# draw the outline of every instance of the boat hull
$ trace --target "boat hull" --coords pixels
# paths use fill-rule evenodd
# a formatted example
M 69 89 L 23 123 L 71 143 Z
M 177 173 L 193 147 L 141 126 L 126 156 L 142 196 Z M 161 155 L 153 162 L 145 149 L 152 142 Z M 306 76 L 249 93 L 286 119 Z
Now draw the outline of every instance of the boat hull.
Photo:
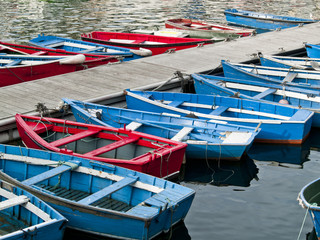
M 0 201 L 2 205 L 6 201 L 11 201 L 12 207 L 5 208 L 1 205 L 2 209 L 0 214 L 1 224 L 0 228 L 1 232 L 1 239 L 15 240 L 26 239 L 43 240 L 41 239 L 56 240 L 62 240 L 68 220 L 65 218 L 54 209 L 31 193 L 10 184 L 8 182 L 0 181 L 1 191 Z M 28 198 L 28 201 L 19 205 L 15 205 L 15 199 L 20 198 Z M 44 221 L 42 218 L 47 214 L 48 219 Z
M 235 9 L 228 9 L 224 11 L 227 22 L 231 24 L 239 26 L 253 28 L 260 29 L 260 33 L 262 32 L 288 28 L 315 22 L 314 20 L 291 17 L 278 16 L 276 15 L 259 13 L 255 12 L 239 10 Z
M 194 84 L 196 93 L 200 94 L 204 94 L 224 96 L 234 96 L 236 95 L 241 98 L 250 99 L 254 99 L 263 101 L 267 101 L 280 104 L 285 98 L 286 102 L 286 106 L 313 111 L 314 113 L 312 124 L 313 127 L 320 127 L 320 93 L 316 91 L 310 91 L 303 89 L 286 87 L 288 88 L 283 89 L 283 86 L 279 85 L 271 84 L 260 82 L 238 79 L 206 75 L 199 75 L 193 74 Z M 279 89 L 261 98 L 256 98 L 257 95 L 269 89 Z
M 0 73 L 1 77 L 0 86 L 1 87 L 12 85 L 35 80 L 63 74 L 77 71 L 86 69 L 85 65 L 79 64 L 75 64 L 69 65 L 63 64 L 63 65 L 56 61 L 56 62 L 47 63 L 38 65 L 26 66 L 6 67 L 0 68 Z
M 0 47 L 2 46 L 14 49 L 15 50 L 20 51 L 26 54 L 36 55 L 47 56 L 70 56 L 75 55 L 78 53 L 68 52 L 67 51 L 60 49 L 50 49 L 25 45 L 15 44 L 11 43 L 3 42 L 0 41 Z M 90 68 L 110 63 L 119 62 L 119 60 L 115 57 L 111 57 L 107 56 L 103 57 L 101 55 L 87 54 L 83 54 L 86 58 L 81 67 L 79 65 L 79 70 L 85 68 Z
M 303 187 L 298 196 L 299 203 L 302 207 L 307 209 L 311 217 L 318 239 L 320 239 L 320 206 L 319 208 L 320 202 L 319 195 L 320 183 L 320 179 L 318 179 L 311 182 L 305 186 Z
M 189 48 L 202 46 L 206 44 L 210 44 L 215 42 L 214 40 L 204 39 L 179 38 L 173 37 L 166 37 L 158 36 L 143 34 L 123 33 L 101 32 L 92 32 L 90 33 L 81 35 L 82 40 L 92 42 L 109 45 L 139 50 L 141 48 L 148 49 L 152 51 L 152 55 L 156 55 L 164 53 L 168 53 Z M 140 43 L 134 43 L 136 42 L 142 42 Z M 147 43 L 151 41 L 153 43 Z
M 180 140 L 183 142 L 188 144 L 186 151 L 186 157 L 189 159 L 200 159 L 217 160 L 221 159 L 226 160 L 240 160 L 243 153 L 249 150 L 257 133 L 252 129 L 244 127 L 220 124 L 210 123 L 200 120 L 195 122 L 188 119 L 172 116 L 158 115 L 160 114 L 111 107 L 67 99 L 63 99 L 65 103 L 69 106 L 74 116 L 78 122 L 93 124 L 98 125 L 110 126 L 118 128 L 124 128 L 132 122 L 142 123 L 142 125 L 135 130 L 138 131 L 149 134 L 170 139 L 174 137 L 183 127 L 191 127 L 196 129 L 194 133 L 186 139 Z M 225 132 L 234 132 L 232 131 L 247 134 L 250 130 L 251 135 L 247 140 L 242 142 L 238 140 L 225 142 L 217 137 L 217 140 L 214 140 L 214 133 L 222 137 Z M 90 113 L 89 110 L 93 112 L 99 111 L 102 116 L 98 119 L 95 115 Z
M 149 239 L 154 237 L 164 231 L 168 231 L 176 223 L 184 219 L 190 207 L 196 192 L 192 190 L 171 182 L 144 174 L 106 164 L 96 163 L 89 160 L 68 155 L 52 153 L 33 149 L 28 149 L 20 147 L 0 145 L 0 150 L 2 154 L 1 162 L 3 170 L 0 174 L 0 178 L 5 180 L 29 191 L 54 207 L 70 221 L 68 227 L 82 231 L 104 236 L 110 236 L 125 239 Z M 86 191 L 91 188 L 93 193 L 110 185 L 108 178 L 116 178 L 117 176 L 121 177 L 137 177 L 138 181 L 134 191 L 127 186 L 119 191 L 112 194 L 112 199 L 120 198 L 132 206 L 127 210 L 121 210 L 122 206 L 104 206 L 101 202 L 97 205 L 87 205 L 76 199 L 82 196 L 73 192 Z M 45 164 L 48 160 L 51 166 L 61 161 L 71 161 L 80 163 L 81 169 L 76 169 L 46 181 L 55 188 L 45 188 L 33 185 L 29 186 L 24 179 L 37 176 L 48 168 L 39 163 Z M 162 203 L 157 207 L 157 198 L 166 198 L 171 202 L 162 209 Z M 140 202 L 148 202 L 152 200 L 150 207 L 139 205 Z M 28 163 L 21 159 L 21 154 L 24 159 L 29 160 Z M 33 170 L 22 171 L 28 167 Z
M 118 166 L 127 168 L 159 177 L 175 177 L 179 172 L 184 156 L 187 144 L 169 140 L 142 133 L 133 133 L 124 129 L 118 129 L 78 123 L 70 121 L 66 121 L 59 119 L 45 118 L 41 119 L 36 117 L 16 115 L 17 127 L 21 138 L 26 146 L 32 148 L 64 153 L 79 157 L 86 157 L 98 161 L 114 164 Z M 68 136 L 67 131 L 75 131 L 79 127 L 85 129 L 85 127 L 90 135 L 90 129 L 96 129 L 103 132 L 96 136 L 86 138 L 76 139 L 76 134 L 87 134 L 83 132 L 74 133 L 75 138 L 71 141 L 64 144 L 58 147 L 54 146 L 54 142 L 63 141 L 64 137 Z M 43 133 L 39 135 L 33 130 L 35 123 L 40 121 L 47 124 L 43 130 L 39 130 Z M 55 131 L 49 132 L 51 123 L 55 123 L 55 127 L 61 129 L 62 126 L 62 132 Z M 111 137 L 101 138 L 98 136 L 106 134 Z M 52 134 L 53 139 L 45 138 Z M 108 149 L 108 144 L 112 150 Z M 104 153 L 104 149 L 109 150 Z M 121 136 L 115 138 L 117 135 Z
M 127 91 L 126 94 L 127 107 L 139 110 L 147 110 L 161 113 L 162 112 L 187 115 L 192 114 L 198 117 L 206 119 L 213 119 L 222 120 L 227 118 L 218 118 L 212 115 L 212 106 L 217 105 L 216 100 L 224 98 L 217 96 L 188 94 L 174 93 L 173 94 L 149 92 Z M 255 140 L 259 142 L 293 144 L 301 144 L 307 137 L 310 131 L 312 123 L 312 118 L 314 113 L 310 111 L 302 110 L 301 114 L 305 115 L 304 116 L 302 121 L 286 121 L 264 122 L 262 119 L 257 121 L 242 121 L 236 118 L 230 118 L 227 122 L 232 124 L 249 126 L 250 127 L 256 127 L 260 125 L 258 121 L 262 122 L 260 131 Z M 182 102 L 188 102 L 201 104 L 199 107 L 184 107 L 183 109 L 166 105 L 161 103 L 162 99 L 168 101 L 172 101 L 175 99 Z M 279 112 L 283 111 L 287 111 L 291 112 L 293 109 L 271 104 L 270 106 L 277 108 L 280 107 Z M 147 98 L 148 94 L 153 97 L 150 97 L 159 101 L 154 101 Z M 237 101 L 240 99 L 228 98 L 232 101 Z M 212 105 L 208 106 L 206 105 L 210 102 Z M 243 102 L 239 105 L 244 106 Z M 229 100 L 224 101 L 220 100 L 219 101 L 225 102 Z M 262 107 L 258 109 L 264 109 Z
M 254 30 L 246 29 L 239 29 L 224 25 L 219 24 L 211 24 L 200 21 L 188 19 L 171 19 L 166 21 L 165 22 L 165 27 L 171 29 L 178 29 L 182 30 L 187 33 L 190 37 L 195 38 L 208 38 L 233 39 L 238 38 L 242 36 L 250 36 L 254 34 Z

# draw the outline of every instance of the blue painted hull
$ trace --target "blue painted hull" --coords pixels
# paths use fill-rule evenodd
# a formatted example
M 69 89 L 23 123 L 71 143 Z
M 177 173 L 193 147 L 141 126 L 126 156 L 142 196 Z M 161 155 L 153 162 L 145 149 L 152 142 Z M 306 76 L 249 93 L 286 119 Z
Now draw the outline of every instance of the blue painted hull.
M 303 208 L 308 209 L 308 211 L 311 217 L 318 239 L 320 238 L 320 200 L 319 196 L 320 183 L 320 179 L 317 179 L 313 181 L 304 186 L 300 192 L 298 197 L 299 203 Z
M 240 124 L 252 127 L 256 127 L 261 125 L 261 130 L 256 138 L 259 142 L 266 142 L 300 144 L 306 139 L 310 131 L 312 122 L 313 112 L 305 110 L 299 110 L 279 105 L 249 100 L 216 96 L 196 94 L 168 93 L 166 92 L 149 92 L 131 91 L 127 90 L 126 95 L 127 104 L 128 108 L 133 108 L 137 110 L 147 110 L 161 113 L 164 112 L 179 114 L 183 116 L 192 114 L 205 119 L 213 119 L 224 120 L 232 124 Z M 282 116 L 287 116 L 290 120 L 280 121 L 275 121 L 268 117 L 257 117 L 250 114 L 248 116 L 244 110 L 245 109 L 251 110 L 258 109 L 267 113 L 281 113 Z M 222 115 L 216 116 L 213 111 L 214 107 L 220 105 L 229 108 L 241 108 L 240 114 L 229 111 L 225 111 Z M 171 105 L 177 102 L 182 102 L 179 107 Z M 165 104 L 161 101 L 168 101 L 170 105 Z M 193 107 L 188 103 L 197 104 Z M 271 122 L 266 120 L 272 120 Z
M 191 127 L 195 129 L 182 140 L 188 144 L 186 151 L 187 158 L 194 159 L 222 159 L 239 160 L 245 151 L 248 151 L 252 144 L 255 137 L 258 133 L 254 128 L 249 128 L 241 126 L 237 126 L 215 123 L 211 123 L 206 121 L 179 117 L 175 116 L 168 116 L 159 114 L 105 106 L 97 104 L 93 104 L 69 99 L 63 99 L 65 103 L 69 105 L 77 121 L 79 122 L 122 128 L 133 122 L 144 123 L 136 130 L 138 131 L 170 139 L 176 135 L 183 127 Z M 234 132 L 250 132 L 251 136 L 246 142 L 240 143 L 225 143 L 221 138 L 225 132 Z M 99 119 L 91 114 L 90 114 L 89 110 L 101 111 Z
M 305 44 L 305 48 L 307 52 L 308 57 L 311 58 L 320 58 L 320 45 L 309 44 Z
M 52 49 L 62 49 L 69 52 L 82 53 L 88 53 L 98 55 L 112 56 L 116 56 L 123 57 L 123 61 L 128 61 L 141 58 L 141 56 L 133 53 L 130 49 L 106 45 L 102 44 L 87 42 L 80 40 L 65 38 L 53 36 L 49 36 L 39 35 L 38 37 L 31 40 L 28 42 L 32 45 Z M 72 45 L 65 44 L 63 43 L 69 43 Z M 88 50 L 89 47 L 93 50 Z
M 227 22 L 231 24 L 246 27 L 261 29 L 260 32 L 269 31 L 288 28 L 310 23 L 316 22 L 316 21 L 309 19 L 297 18 L 293 17 L 279 16 L 271 14 L 267 14 L 255 12 L 241 10 L 233 9 L 228 9 L 224 11 Z
M 255 65 L 257 66 L 246 64 L 232 64 L 225 61 L 222 61 L 224 76 L 230 78 L 247 79 L 245 80 L 261 81 L 266 83 L 270 83 L 283 84 L 288 86 L 304 88 L 307 89 L 320 90 L 320 75 L 317 71 L 309 70 L 290 69 L 290 73 L 296 73 L 298 74 L 292 81 L 283 83 L 284 77 L 288 74 L 289 70 L 285 68 L 272 68 Z M 258 70 L 258 74 L 254 71 Z M 264 72 L 260 71 L 263 70 Z
M 194 84 L 196 93 L 201 94 L 210 94 L 224 96 L 232 96 L 236 95 L 241 98 L 248 99 L 254 99 L 258 100 L 271 102 L 275 103 L 279 103 L 284 97 L 288 102 L 290 107 L 292 106 L 296 108 L 302 109 L 306 109 L 314 112 L 312 124 L 313 127 L 320 127 L 320 102 L 314 98 L 316 97 L 320 97 L 320 92 L 318 91 L 307 90 L 299 88 L 291 87 L 287 87 L 284 89 L 288 92 L 293 93 L 304 94 L 301 98 L 292 97 L 287 94 L 284 96 L 280 94 L 271 93 L 262 98 L 257 99 L 255 98 L 261 91 L 254 91 L 251 86 L 254 86 L 258 88 L 283 90 L 283 86 L 275 84 L 247 80 L 205 75 L 193 74 Z M 227 87 L 222 84 L 220 84 L 224 82 L 238 84 L 233 87 L 229 86 Z
M 55 208 L 70 221 L 68 227 L 79 230 L 105 236 L 110 236 L 127 239 L 149 239 L 159 234 L 163 231 L 168 231 L 172 225 L 184 219 L 191 205 L 195 194 L 193 190 L 174 183 L 145 174 L 115 166 L 59 153 L 55 153 L 13 146 L 0 145 L 0 151 L 2 155 L 0 162 L 1 169 L 0 178 L 27 190 Z M 57 175 L 53 171 L 63 171 L 60 169 L 67 169 Z
M 42 211 L 50 216 L 51 220 L 46 222 L 44 222 L 41 218 L 31 211 L 24 207 L 24 205 L 19 205 L 1 210 L 0 218 L 1 220 L 1 224 L 0 228 L 1 234 L 1 239 L 10 240 L 17 240 L 26 239 L 41 240 L 45 239 L 50 240 L 63 240 L 64 231 L 67 225 L 67 220 L 60 214 L 54 209 L 44 202 L 35 196 L 28 192 L 20 188 L 11 185 L 9 188 L 5 187 L 1 187 L 1 190 L 8 189 L 12 188 L 12 192 L 7 190 L 6 191 L 17 196 L 26 196 L 29 200 L 27 204 L 32 204 L 36 207 L 37 211 Z M 8 184 L 0 180 L 0 186 L 8 186 Z M 0 202 L 7 200 L 7 198 L 0 196 Z

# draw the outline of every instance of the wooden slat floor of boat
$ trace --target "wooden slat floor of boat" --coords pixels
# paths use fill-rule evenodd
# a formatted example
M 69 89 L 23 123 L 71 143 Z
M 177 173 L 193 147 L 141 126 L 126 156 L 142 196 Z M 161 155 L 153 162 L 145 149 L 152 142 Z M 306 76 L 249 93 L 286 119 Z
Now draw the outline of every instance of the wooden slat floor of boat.
M 56 196 L 64 198 L 73 201 L 77 202 L 78 201 L 85 198 L 90 195 L 89 193 L 77 190 L 67 190 L 69 189 L 53 186 L 47 186 L 43 184 L 42 184 L 38 186 L 40 187 L 55 194 Z M 133 207 L 123 202 L 113 199 L 112 199 L 107 196 L 103 198 L 92 204 L 91 205 L 96 207 L 108 209 L 118 211 L 125 212 L 129 210 Z
M 197 48 L 192 48 L 179 51 L 169 54 L 163 54 L 135 60 L 118 64 L 109 64 L 85 70 L 32 81 L 0 88 L 0 127 L 9 122 L 14 123 L 14 114 L 19 113 L 27 114 L 35 112 L 37 103 L 44 103 L 49 110 L 57 107 L 61 99 L 65 97 L 84 101 L 103 98 L 108 95 L 119 93 L 128 88 L 143 88 L 148 85 L 155 86 L 164 82 L 173 77 L 176 70 L 188 74 L 206 71 L 220 66 L 221 60 L 229 60 L 232 62 L 240 62 L 257 59 L 257 53 L 261 52 L 266 55 L 272 55 L 304 48 L 304 42 L 315 44 L 319 43 L 320 35 L 320 23 L 314 23 L 300 27 L 290 28 L 279 31 L 265 33 L 250 37 L 246 37 L 228 42 L 221 42 Z

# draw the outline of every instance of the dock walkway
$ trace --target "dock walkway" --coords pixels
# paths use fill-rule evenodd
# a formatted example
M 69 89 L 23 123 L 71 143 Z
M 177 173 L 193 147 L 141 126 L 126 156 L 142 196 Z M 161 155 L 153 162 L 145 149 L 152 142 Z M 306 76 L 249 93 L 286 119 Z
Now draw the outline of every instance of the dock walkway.
M 316 44 L 320 43 L 320 23 L 315 23 L 301 27 L 291 28 L 279 31 L 271 32 L 258 35 L 251 37 L 247 37 L 227 42 L 221 42 L 197 48 L 188 49 L 169 54 L 158 55 L 118 64 L 110 64 L 86 70 L 33 81 L 0 88 L 0 131 L 7 129 L 6 125 L 14 123 L 14 116 L 16 113 L 27 114 L 34 114 L 37 103 L 44 103 L 49 109 L 57 107 L 61 98 L 66 97 L 86 101 L 92 101 L 110 95 L 122 92 L 125 89 L 142 88 L 145 86 L 158 85 L 173 77 L 173 74 L 177 71 L 188 74 L 206 71 L 218 67 L 222 59 L 234 62 L 241 62 L 256 58 L 258 52 L 268 55 L 277 54 L 304 48 L 305 42 Z M 10 135 L 6 134 L 6 138 L 13 138 Z

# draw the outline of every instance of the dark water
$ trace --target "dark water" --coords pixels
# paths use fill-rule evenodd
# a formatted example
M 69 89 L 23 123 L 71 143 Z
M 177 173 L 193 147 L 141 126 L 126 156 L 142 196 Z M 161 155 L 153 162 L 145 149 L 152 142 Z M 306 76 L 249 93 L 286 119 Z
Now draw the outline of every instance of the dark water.
M 320 176 L 319 150 L 320 146 L 320 130 L 312 129 L 311 137 L 301 146 L 263 145 L 254 144 L 248 156 L 244 158 L 239 162 L 203 162 L 189 160 L 183 170 L 181 177 L 181 184 L 196 190 L 196 197 L 184 223 L 172 229 L 171 239 L 184 239 L 249 240 L 253 239 L 266 240 L 277 239 L 281 240 L 306 239 L 306 234 L 312 231 L 312 222 L 308 214 L 304 225 L 302 226 L 306 211 L 299 206 L 297 200 L 298 193 L 304 185 Z M 51 34 L 79 39 L 80 33 L 97 30 L 106 31 L 128 31 L 136 29 L 149 29 L 162 28 L 165 20 L 169 18 L 190 17 L 208 21 L 225 23 L 223 11 L 228 8 L 238 8 L 276 14 L 319 19 L 320 15 L 320 1 L 310 0 L 275 0 L 258 1 L 248 0 L 196 1 L 168 0 L 35 0 L 0 0 L 0 22 L 1 26 L 0 39 L 4 41 L 23 43 L 36 36 L 40 33 Z M 90 239 L 86 235 L 68 231 L 65 239 Z M 165 239 L 171 236 L 168 234 L 159 238 Z M 301 236 L 298 238 L 301 227 Z

